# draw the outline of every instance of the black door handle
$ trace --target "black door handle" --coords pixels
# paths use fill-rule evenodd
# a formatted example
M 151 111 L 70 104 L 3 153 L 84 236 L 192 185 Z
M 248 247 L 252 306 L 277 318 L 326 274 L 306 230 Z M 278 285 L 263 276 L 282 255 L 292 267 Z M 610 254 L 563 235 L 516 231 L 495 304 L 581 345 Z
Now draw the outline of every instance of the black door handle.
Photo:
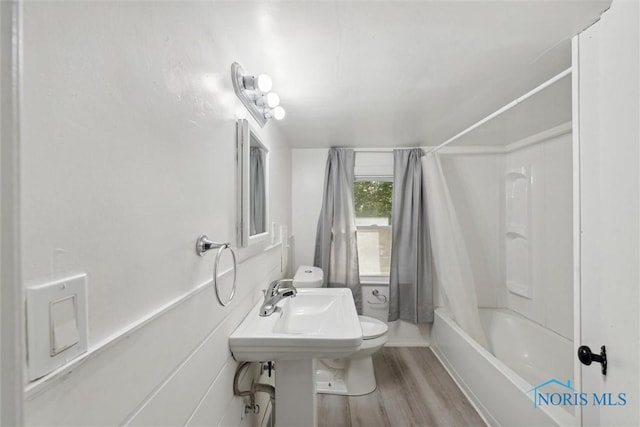
M 600 355 L 593 354 L 589 347 L 583 345 L 578 348 L 578 357 L 581 363 L 588 366 L 594 361 L 601 364 L 601 370 L 603 375 L 606 375 L 607 369 L 607 361 L 606 350 L 605 345 L 601 346 L 601 350 Z

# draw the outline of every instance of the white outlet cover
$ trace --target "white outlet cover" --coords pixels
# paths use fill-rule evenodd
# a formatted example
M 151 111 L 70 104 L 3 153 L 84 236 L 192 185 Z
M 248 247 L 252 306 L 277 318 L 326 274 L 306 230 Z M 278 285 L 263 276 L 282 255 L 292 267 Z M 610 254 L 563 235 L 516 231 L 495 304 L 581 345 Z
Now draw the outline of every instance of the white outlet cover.
M 33 381 L 66 364 L 81 354 L 87 351 L 88 344 L 87 339 L 87 278 L 86 273 L 51 281 L 44 284 L 28 288 L 26 292 L 27 334 L 27 359 L 29 380 Z M 63 301 L 73 301 L 73 310 L 67 307 L 63 317 L 56 313 L 56 307 Z M 57 330 L 59 339 L 61 331 L 64 332 L 64 346 L 55 341 Z M 65 323 L 53 326 L 52 321 L 59 318 Z M 70 320 L 75 308 L 75 323 Z

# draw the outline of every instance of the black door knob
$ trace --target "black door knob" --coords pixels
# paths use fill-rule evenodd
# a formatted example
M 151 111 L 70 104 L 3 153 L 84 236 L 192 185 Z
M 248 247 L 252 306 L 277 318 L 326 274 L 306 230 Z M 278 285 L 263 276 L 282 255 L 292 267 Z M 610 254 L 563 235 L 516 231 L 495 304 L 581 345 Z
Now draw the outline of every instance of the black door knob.
M 578 357 L 581 363 L 588 366 L 594 361 L 601 364 L 601 370 L 603 375 L 606 375 L 607 367 L 607 361 L 606 350 L 605 345 L 601 346 L 601 351 L 599 355 L 593 354 L 589 347 L 583 345 L 578 348 Z

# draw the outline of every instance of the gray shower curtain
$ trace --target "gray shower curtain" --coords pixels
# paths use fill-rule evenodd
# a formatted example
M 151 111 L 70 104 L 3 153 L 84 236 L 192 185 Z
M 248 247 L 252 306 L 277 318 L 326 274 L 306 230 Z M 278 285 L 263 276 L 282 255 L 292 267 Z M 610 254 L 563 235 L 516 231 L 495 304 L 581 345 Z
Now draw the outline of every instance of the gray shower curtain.
M 255 147 L 250 147 L 250 200 L 249 204 L 250 208 L 250 236 L 260 234 L 266 231 L 266 209 L 265 154 L 263 149 Z
M 393 235 L 390 272 L 389 305 L 389 322 L 400 319 L 414 323 L 433 323 L 433 285 L 425 189 L 423 185 L 421 158 L 424 152 L 420 149 L 394 150 L 394 172 L 392 210 L 392 231 Z
M 362 302 L 358 260 L 353 192 L 355 153 L 350 149 L 330 148 L 326 165 L 324 191 L 322 205 L 317 230 L 314 260 L 314 265 L 323 268 L 325 285 L 329 287 L 348 287 L 352 291 L 358 313 L 361 313 Z

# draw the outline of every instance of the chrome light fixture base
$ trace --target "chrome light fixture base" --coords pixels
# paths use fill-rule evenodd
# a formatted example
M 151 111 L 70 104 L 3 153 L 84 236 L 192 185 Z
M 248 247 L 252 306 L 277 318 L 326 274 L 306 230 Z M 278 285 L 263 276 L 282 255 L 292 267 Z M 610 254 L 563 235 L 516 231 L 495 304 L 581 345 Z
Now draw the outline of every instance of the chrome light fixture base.
M 244 71 L 240 65 L 236 62 L 234 62 L 231 67 L 231 74 L 234 90 L 239 99 L 259 125 L 263 128 L 267 121 L 267 119 L 262 110 L 258 108 L 258 107 L 254 101 L 247 92 L 244 86 Z
M 231 75 L 235 93 L 252 116 L 262 128 L 269 119 L 282 120 L 286 113 L 283 107 L 279 105 L 280 99 L 276 93 L 271 92 L 272 84 L 271 78 L 267 75 L 263 74 L 254 76 L 244 74 L 244 71 L 238 63 L 233 63 L 231 69 Z

